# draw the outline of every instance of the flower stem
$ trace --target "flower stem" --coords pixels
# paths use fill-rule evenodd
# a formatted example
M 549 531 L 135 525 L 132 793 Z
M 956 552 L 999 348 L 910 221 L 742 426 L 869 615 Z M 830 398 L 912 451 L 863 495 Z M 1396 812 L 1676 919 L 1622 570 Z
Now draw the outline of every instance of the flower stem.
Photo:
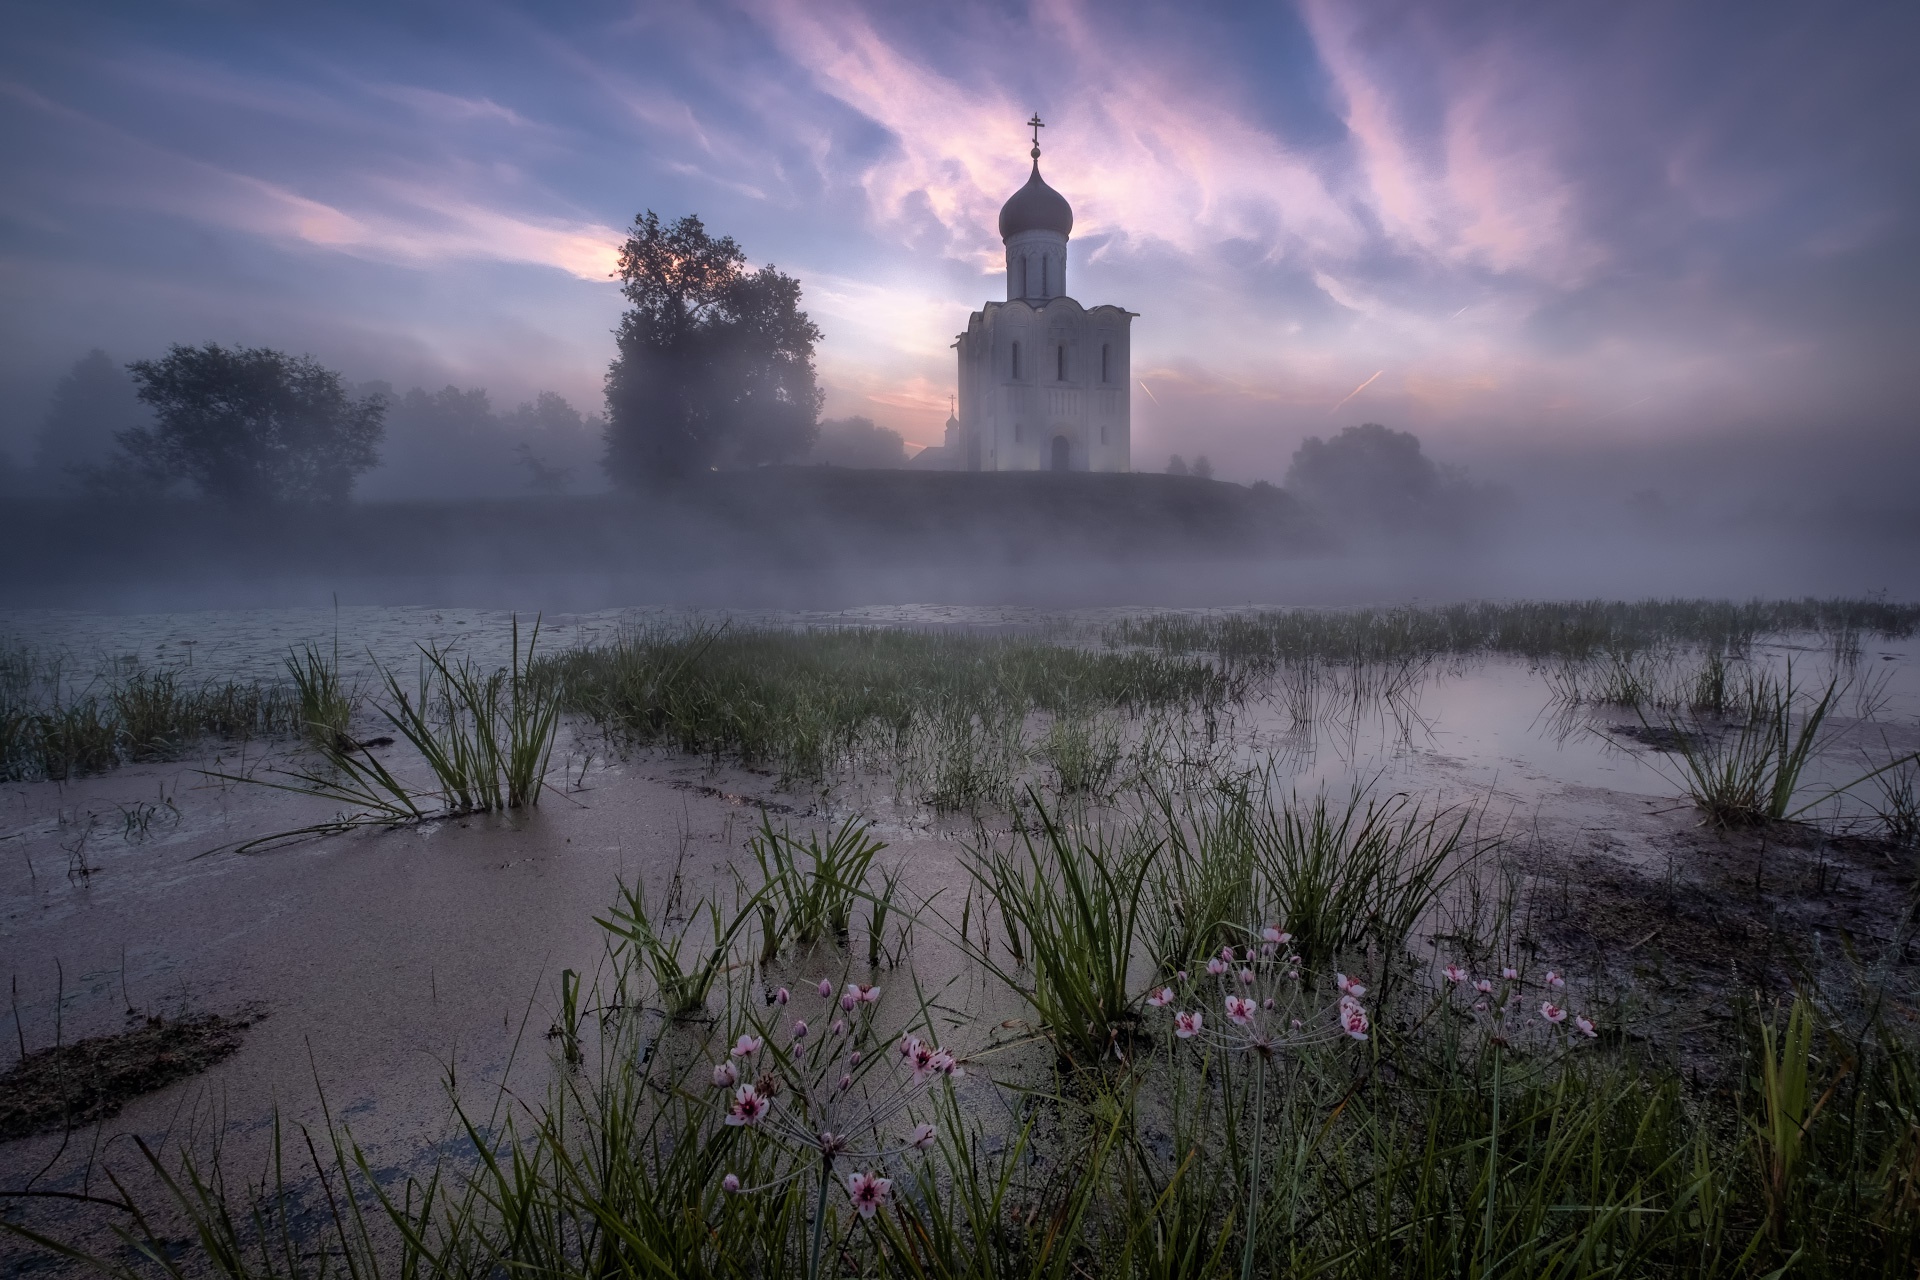
M 1491 1268 L 1494 1245 L 1495 1204 L 1499 1179 L 1498 1154 L 1498 1140 L 1500 1117 L 1502 1049 L 1497 1043 L 1493 1046 L 1494 1060 L 1494 1083 L 1486 1199 L 1483 1222 L 1482 1259 L 1481 1276 L 1486 1276 Z
M 1264 1126 L 1264 1080 L 1266 1068 L 1263 1061 L 1255 1064 L 1255 1104 L 1253 1110 L 1253 1130 L 1247 1206 L 1246 1238 L 1240 1280 L 1251 1280 L 1257 1231 L 1261 1136 Z
M 824 1225 L 829 1183 L 831 1179 L 831 1159 L 822 1158 L 820 1176 L 816 1206 L 810 1260 L 807 1272 L 808 1280 L 818 1280 L 824 1233 Z

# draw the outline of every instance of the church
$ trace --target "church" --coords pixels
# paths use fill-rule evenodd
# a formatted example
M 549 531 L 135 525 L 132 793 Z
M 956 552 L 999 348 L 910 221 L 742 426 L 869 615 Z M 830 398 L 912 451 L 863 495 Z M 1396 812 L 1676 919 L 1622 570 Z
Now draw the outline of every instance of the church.
M 967 471 L 1128 471 L 1130 454 L 1129 335 L 1133 313 L 1115 305 L 1084 306 L 1069 294 L 1067 248 L 1074 217 L 1068 201 L 1041 179 L 1038 115 L 1028 122 L 1034 133 L 1031 176 L 999 211 L 999 231 L 1005 247 L 1006 301 L 990 301 L 973 313 L 957 341 L 957 406 L 947 422 L 945 444 L 916 458 L 915 465 Z

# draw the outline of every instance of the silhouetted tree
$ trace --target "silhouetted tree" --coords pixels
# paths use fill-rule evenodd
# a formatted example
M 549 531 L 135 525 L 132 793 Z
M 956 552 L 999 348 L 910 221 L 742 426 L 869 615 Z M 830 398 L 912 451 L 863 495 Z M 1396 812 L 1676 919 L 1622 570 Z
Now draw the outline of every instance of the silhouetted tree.
M 116 438 L 130 466 L 153 476 L 188 481 L 204 497 L 235 504 L 283 501 L 342 501 L 348 496 L 357 475 L 377 464 L 386 406 L 379 394 L 355 400 L 343 388 L 339 375 L 311 359 L 264 348 L 226 348 L 212 342 L 202 347 L 173 346 L 164 359 L 130 364 L 140 399 L 155 411 L 156 425 L 121 431 Z
M 45 482 L 58 482 L 61 477 L 106 461 L 114 449 L 118 432 L 137 428 L 150 418 L 137 397 L 134 381 L 100 349 L 95 349 L 73 366 L 57 385 L 45 422 L 35 439 L 32 463 Z
M 638 218 L 621 252 L 619 275 L 630 307 L 616 332 L 618 352 L 605 382 L 608 409 L 606 471 L 619 484 L 667 480 L 709 467 L 750 465 L 802 455 L 814 439 L 821 396 L 814 377 L 813 348 L 823 335 L 799 307 L 800 284 L 769 265 L 749 273 L 743 252 L 730 237 L 712 238 L 696 215 L 665 225 L 651 210 Z
M 1198 478 L 1211 480 L 1214 474 L 1214 468 L 1207 456 L 1203 454 L 1197 456 L 1191 466 L 1191 474 Z
M 1180 454 L 1172 454 L 1166 468 L 1166 475 L 1187 476 L 1190 472 L 1187 464 Z
M 1384 512 L 1396 509 L 1410 511 L 1424 507 L 1438 488 L 1440 475 L 1432 461 L 1424 456 L 1418 438 L 1410 433 L 1394 431 L 1376 422 L 1347 427 L 1330 440 L 1310 437 L 1295 451 L 1285 480 L 1286 487 L 1323 506 L 1351 511 Z
M 903 438 L 898 431 L 877 426 L 870 418 L 854 416 L 846 419 L 821 420 L 811 456 L 814 461 L 842 467 L 872 469 L 892 469 L 904 467 L 907 461 Z

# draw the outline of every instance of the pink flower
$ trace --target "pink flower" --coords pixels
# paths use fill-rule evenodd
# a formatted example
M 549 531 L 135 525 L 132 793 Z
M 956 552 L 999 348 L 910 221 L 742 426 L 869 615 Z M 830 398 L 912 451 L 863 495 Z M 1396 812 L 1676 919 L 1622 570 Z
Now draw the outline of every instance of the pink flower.
M 854 1172 L 847 1177 L 850 1199 L 862 1218 L 871 1219 L 879 1209 L 886 1204 L 891 1186 L 891 1180 L 866 1172 Z
M 1250 945 L 1244 949 L 1244 960 L 1249 963 L 1255 960 L 1258 954 L 1254 946 Z
M 917 1036 L 909 1033 L 903 1035 L 897 1047 L 897 1051 L 903 1058 L 911 1060 L 922 1044 Z
M 808 1034 L 808 1025 L 804 1019 L 798 1019 L 794 1021 L 792 1033 L 793 1038 L 797 1040 L 802 1039 Z
M 1303 1026 L 1302 1020 L 1295 1018 L 1290 1021 L 1291 1029 L 1296 1032 L 1301 1030 Z
M 843 1092 L 849 1090 L 852 1086 L 853 1082 L 853 1078 L 850 1072 L 842 1075 L 837 1086 L 838 1090 Z
M 1240 981 L 1244 985 L 1251 985 L 1255 979 L 1255 974 L 1250 968 L 1241 970 L 1238 976 Z
M 1502 979 L 1510 981 L 1519 979 L 1520 975 L 1517 969 L 1510 967 L 1502 967 L 1501 974 Z
M 840 1006 L 844 1012 L 851 1012 L 855 1007 L 857 999 L 856 995 L 851 992 L 842 995 L 840 1001 Z
M 1486 1001 L 1482 1000 L 1475 1003 L 1473 1007 L 1476 1012 L 1485 1012 L 1489 1009 Z
M 1449 964 L 1443 968 L 1443 973 L 1447 980 L 1455 984 L 1465 983 L 1468 976 L 1467 971 L 1457 965 Z
M 1262 1007 L 1268 1011 L 1272 1011 L 1275 1007 L 1275 1000 L 1271 997 L 1266 997 L 1262 1003 Z
M 933 1071 L 949 1077 L 956 1077 L 964 1075 L 964 1071 L 958 1064 L 957 1058 L 949 1051 L 943 1049 L 934 1051 L 929 1063 Z
M 1550 1001 L 1544 1001 L 1540 1008 L 1541 1016 L 1550 1023 L 1558 1024 L 1564 1021 L 1567 1016 L 1566 1010 L 1555 1005 Z
M 1230 964 L 1235 958 L 1235 953 L 1232 946 L 1228 945 L 1222 947 L 1218 958 Z
M 1193 1037 L 1201 1033 L 1203 1026 L 1203 1015 L 1198 1012 L 1177 1012 L 1175 1018 L 1175 1031 L 1178 1038 L 1184 1039 Z
M 1161 987 L 1149 993 L 1145 1002 L 1151 1007 L 1157 1008 L 1164 1007 L 1174 1000 L 1174 993 L 1170 987 Z
M 1365 985 L 1354 980 L 1342 973 L 1336 973 L 1336 986 L 1342 994 L 1356 999 L 1364 995 L 1367 989 Z
M 1492 990 L 1492 984 L 1490 980 L 1485 979 L 1481 979 L 1474 982 L 1474 989 L 1481 994 L 1491 994 Z
M 738 1038 L 731 1051 L 732 1056 L 744 1059 L 757 1054 L 763 1046 L 763 1040 L 743 1032 Z
M 1545 976 L 1545 981 L 1548 986 L 1556 988 L 1563 988 L 1565 984 L 1564 979 L 1555 971 L 1549 970 Z
M 845 1023 L 843 1019 L 837 1019 L 831 1024 L 830 1031 L 833 1035 L 838 1036 L 845 1033 Z
M 776 991 L 774 998 L 776 1004 L 782 1006 L 786 1005 L 791 997 L 788 988 L 782 987 Z
M 936 1137 L 936 1127 L 931 1123 L 920 1123 L 913 1131 L 908 1143 L 912 1148 L 922 1151 L 928 1150 L 935 1145 Z
M 860 1051 L 856 1050 L 849 1055 L 849 1065 L 856 1067 L 859 1065 L 862 1059 L 862 1055 Z
M 826 999 L 831 998 L 833 994 L 833 985 L 830 980 L 822 979 L 818 986 L 818 991 L 821 998 Z
M 1287 976 L 1290 980 L 1298 981 L 1300 975 L 1297 969 L 1289 969 Z
M 911 1066 L 915 1085 L 922 1084 L 934 1070 L 933 1061 L 937 1052 L 932 1046 L 926 1045 L 916 1040 L 907 1060 Z
M 849 1008 L 853 1007 L 846 1004 L 846 998 L 850 997 L 856 1004 L 876 1004 L 880 996 L 880 989 L 871 985 L 848 983 L 843 999 L 843 1007 Z
M 758 1094 L 753 1084 L 749 1083 L 739 1086 L 724 1123 L 731 1126 L 754 1126 L 765 1116 L 770 1107 L 770 1102 Z
M 1356 1003 L 1343 1007 L 1340 1020 L 1343 1031 L 1350 1037 L 1364 1042 L 1368 1037 L 1369 1022 L 1365 1010 Z
M 1269 925 L 1263 931 L 1263 939 L 1267 942 L 1279 946 L 1285 945 L 1291 941 L 1291 934 L 1276 927 Z
M 1176 976 L 1177 980 L 1184 984 L 1188 981 L 1188 974 L 1186 970 L 1182 969 L 1176 972 Z
M 738 1082 L 739 1073 L 730 1061 L 723 1061 L 713 1068 L 712 1079 L 714 1088 L 730 1089 Z
M 741 1188 L 741 1182 L 737 1175 L 729 1173 L 722 1178 L 722 1189 L 729 1194 L 737 1194 Z
M 1238 996 L 1229 995 L 1224 1003 L 1228 1020 L 1239 1026 L 1248 1025 L 1253 1019 L 1255 1007 L 1252 1001 Z
M 1594 1038 L 1598 1035 L 1594 1022 L 1583 1016 L 1575 1016 L 1573 1020 L 1577 1028 L 1588 1038 Z
M 1207 970 L 1210 975 L 1218 976 L 1226 972 L 1228 964 L 1217 956 L 1208 961 Z

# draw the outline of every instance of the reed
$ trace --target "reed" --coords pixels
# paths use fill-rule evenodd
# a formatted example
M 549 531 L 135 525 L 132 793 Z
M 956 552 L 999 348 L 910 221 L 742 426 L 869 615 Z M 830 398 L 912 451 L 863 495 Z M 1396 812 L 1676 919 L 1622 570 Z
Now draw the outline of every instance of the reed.
M 1677 746 L 1681 786 L 1710 822 L 1722 827 L 1784 820 L 1802 810 L 1794 805 L 1806 767 L 1826 742 L 1822 728 L 1844 690 L 1837 674 L 1817 696 L 1804 696 L 1796 686 L 1790 665 L 1782 678 L 1763 677 L 1756 679 L 1750 715 L 1721 733 L 1695 719 L 1684 723 L 1670 718 L 1664 726 Z

